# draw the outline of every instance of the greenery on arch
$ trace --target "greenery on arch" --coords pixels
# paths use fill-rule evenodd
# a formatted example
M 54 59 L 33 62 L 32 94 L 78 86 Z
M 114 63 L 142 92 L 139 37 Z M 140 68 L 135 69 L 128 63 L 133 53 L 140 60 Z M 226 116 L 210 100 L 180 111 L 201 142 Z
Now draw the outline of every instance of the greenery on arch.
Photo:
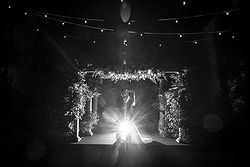
M 86 120 L 88 117 L 90 123 L 93 122 L 97 123 L 98 116 L 95 120 L 90 118 L 86 111 L 86 105 L 88 100 L 92 97 L 101 95 L 100 94 L 97 89 L 92 90 L 87 83 L 86 76 L 90 74 L 90 77 L 95 78 L 100 82 L 104 80 L 110 80 L 114 82 L 122 81 L 126 81 L 130 82 L 132 81 L 149 80 L 155 84 L 159 84 L 160 82 L 165 81 L 171 84 L 171 87 L 167 90 L 163 90 L 161 94 L 159 94 L 159 109 L 164 112 L 164 118 L 160 119 L 158 128 L 161 135 L 165 136 L 174 137 L 178 136 L 177 133 L 180 125 L 182 108 L 180 106 L 180 97 L 182 93 L 186 91 L 185 78 L 187 71 L 185 68 L 182 72 L 168 71 L 162 71 L 151 69 L 141 70 L 137 70 L 133 72 L 123 72 L 107 70 L 98 69 L 92 70 L 88 70 L 84 69 L 77 72 L 78 80 L 72 84 L 69 88 L 70 94 L 66 99 L 67 102 L 71 104 L 72 107 L 67 111 L 66 116 L 73 116 L 74 120 L 69 123 L 69 127 L 73 130 L 74 122 L 75 119 Z

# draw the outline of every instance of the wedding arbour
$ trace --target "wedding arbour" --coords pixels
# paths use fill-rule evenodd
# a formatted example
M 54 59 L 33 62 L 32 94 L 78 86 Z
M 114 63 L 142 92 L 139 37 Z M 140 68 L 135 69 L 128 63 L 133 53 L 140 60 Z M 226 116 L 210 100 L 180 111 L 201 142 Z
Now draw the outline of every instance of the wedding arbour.
M 68 126 L 75 134 L 78 141 L 81 139 L 79 135 L 80 129 L 80 121 L 88 122 L 92 125 L 97 123 L 97 109 L 96 107 L 98 98 L 101 94 L 99 90 L 95 87 L 88 85 L 88 79 L 89 77 L 96 80 L 97 82 L 101 83 L 105 80 L 109 80 L 115 83 L 119 81 L 124 81 L 128 82 L 135 81 L 142 81 L 149 80 L 155 84 L 158 85 L 159 91 L 158 95 L 160 116 L 158 129 L 160 134 L 163 136 L 174 137 L 181 137 L 180 128 L 181 122 L 184 118 L 181 114 L 183 110 L 180 104 L 180 98 L 186 96 L 187 92 L 186 85 L 187 85 L 186 80 L 187 69 L 183 69 L 182 71 L 166 71 L 154 70 L 152 67 L 151 69 L 141 70 L 136 70 L 132 72 L 128 70 L 116 71 L 98 69 L 92 70 L 85 69 L 77 71 L 77 80 L 73 82 L 69 88 L 70 94 L 66 99 L 67 103 L 71 103 L 70 108 L 65 114 L 65 116 L 72 116 L 74 119 L 70 121 Z M 170 85 L 167 90 L 162 89 L 164 84 Z M 186 102 L 189 99 L 185 98 Z M 87 108 L 87 104 L 89 105 Z M 95 117 L 93 120 L 93 116 Z

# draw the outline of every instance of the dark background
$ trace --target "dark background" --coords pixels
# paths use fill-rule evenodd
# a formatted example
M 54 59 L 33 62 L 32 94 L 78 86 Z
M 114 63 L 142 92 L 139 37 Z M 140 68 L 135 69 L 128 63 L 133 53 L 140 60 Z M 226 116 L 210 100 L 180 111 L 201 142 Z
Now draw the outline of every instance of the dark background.
M 88 64 L 93 64 L 92 68 L 112 68 L 122 65 L 122 61 L 126 59 L 127 63 L 126 68 L 135 69 L 150 67 L 163 70 L 181 70 L 185 68 L 189 69 L 187 80 L 192 99 L 191 116 L 195 121 L 194 125 L 201 136 L 222 136 L 219 141 L 226 144 L 235 142 L 238 148 L 239 142 L 246 138 L 247 108 L 235 112 L 230 104 L 228 85 L 228 80 L 243 76 L 248 76 L 247 68 L 249 51 L 249 40 L 248 18 L 249 10 L 247 1 L 239 0 L 227 0 L 215 1 L 211 0 L 201 1 L 188 1 L 184 7 L 181 1 L 144 1 L 134 0 L 130 2 L 132 10 L 131 19 L 139 20 L 188 16 L 217 12 L 237 8 L 246 7 L 245 10 L 230 13 L 229 16 L 223 15 L 209 16 L 192 19 L 180 20 L 177 25 L 174 21 L 164 22 L 151 21 L 133 23 L 130 27 L 122 22 L 120 16 L 120 1 L 109 0 L 105 1 L 50 1 L 45 0 L 41 1 L 11 1 L 1 4 L 1 23 L 1 70 L 1 124 L 1 140 L 8 143 L 21 143 L 40 138 L 45 133 L 53 134 L 66 131 L 64 99 L 77 71 Z M 104 18 L 106 22 L 88 24 L 101 27 L 114 28 L 115 32 L 102 32 L 67 24 L 63 26 L 60 23 L 30 15 L 23 15 L 27 8 L 50 13 L 91 18 Z M 122 45 L 125 30 L 132 30 L 140 32 L 192 32 L 226 30 L 231 30 L 221 36 L 217 34 L 211 35 L 184 35 L 182 39 L 177 36 L 132 35 L 127 35 L 128 47 Z M 203 126 L 204 116 L 209 113 L 213 113 L 219 116 L 223 121 L 223 130 L 220 134 L 207 132 Z M 246 98 L 248 88 L 245 80 L 240 80 L 237 95 Z M 200 39 L 209 39 L 195 45 L 191 42 L 184 42 Z M 47 140 L 54 141 L 54 137 L 49 138 L 45 135 Z M 62 37 L 67 34 L 66 40 Z M 158 47 L 160 42 L 163 47 Z M 8 9 L 9 4 L 12 8 Z

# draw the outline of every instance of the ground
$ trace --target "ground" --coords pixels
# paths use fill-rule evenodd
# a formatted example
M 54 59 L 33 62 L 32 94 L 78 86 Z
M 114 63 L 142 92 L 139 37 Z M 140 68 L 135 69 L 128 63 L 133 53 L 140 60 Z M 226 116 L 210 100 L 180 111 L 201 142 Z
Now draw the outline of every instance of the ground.
M 4 159 L 8 164 L 8 166 L 16 165 L 35 166 L 58 166 L 62 167 L 67 166 L 124 166 L 124 167 L 133 166 L 137 167 L 140 166 L 190 166 L 194 167 L 209 166 L 224 166 L 234 164 L 243 163 L 245 160 L 245 156 L 240 157 L 244 153 L 239 150 L 235 152 L 229 152 L 210 147 L 208 148 L 177 143 L 174 139 L 160 137 L 158 134 L 149 134 L 141 133 L 143 138 L 151 139 L 153 140 L 146 140 L 146 144 L 128 144 L 120 147 L 119 156 L 114 156 L 118 148 L 114 145 L 115 139 L 115 133 L 97 133 L 90 137 L 83 137 L 81 141 L 76 143 L 62 144 L 51 144 L 45 143 L 38 139 L 38 140 L 25 144 L 19 145 L 12 143 L 8 148 L 4 155 Z M 18 138 L 12 141 L 18 141 Z
M 94 134 L 93 136 L 83 137 L 82 137 L 81 141 L 74 143 L 75 144 L 89 144 L 106 145 L 112 145 L 114 144 L 116 140 L 116 136 L 115 132 L 104 132 L 102 133 Z M 162 144 L 167 145 L 187 145 L 185 144 L 181 144 L 176 142 L 175 139 L 171 138 L 165 138 L 160 136 L 160 135 L 156 133 L 152 134 L 142 133 L 140 134 L 142 138 L 142 139 L 145 144 L 152 143 L 150 142 L 155 141 Z

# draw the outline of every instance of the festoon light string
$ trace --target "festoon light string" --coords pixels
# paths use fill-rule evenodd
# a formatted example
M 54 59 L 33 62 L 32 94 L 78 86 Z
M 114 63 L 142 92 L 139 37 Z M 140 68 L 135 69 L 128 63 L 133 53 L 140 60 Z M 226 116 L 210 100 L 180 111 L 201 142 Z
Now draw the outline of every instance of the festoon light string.
M 217 12 L 215 12 L 204 14 L 199 14 L 191 16 L 175 17 L 164 18 L 154 19 L 134 19 L 130 21 L 131 23 L 140 22 L 159 22 L 174 21 L 175 23 L 179 23 L 180 20 L 194 19 L 197 18 L 210 16 L 223 15 L 227 15 L 227 17 L 230 13 L 235 12 L 246 9 L 247 8 L 236 8 L 234 9 L 230 9 Z
M 93 26 L 86 23 L 93 22 L 104 22 L 108 21 L 103 19 L 97 18 L 91 18 L 79 17 L 69 16 L 51 13 L 44 12 L 28 9 L 26 9 L 24 13 L 26 15 L 30 14 L 34 16 L 47 19 L 58 22 L 62 25 L 66 25 L 65 24 L 77 26 L 90 29 L 97 30 L 102 33 L 107 31 L 108 32 L 112 32 L 117 31 L 113 28 L 109 28 L 100 26 Z M 217 34 L 220 36 L 225 33 L 232 31 L 230 30 L 218 30 L 214 31 L 188 32 L 148 32 L 128 30 L 128 33 L 131 34 L 139 35 L 141 38 L 143 35 L 147 35 L 168 36 L 177 36 L 181 38 L 185 35 L 194 35 Z M 191 16 L 177 17 L 163 18 L 152 20 L 131 20 L 127 23 L 131 26 L 131 23 L 140 22 L 150 22 L 155 21 L 160 22 L 171 21 L 175 20 L 175 23 L 178 23 L 178 20 L 189 19 L 197 18 L 202 17 L 208 16 L 223 15 L 221 14 L 229 15 L 229 13 L 235 12 L 246 9 L 247 8 L 238 8 L 234 9 L 224 10 L 222 11 L 204 14 L 200 14 Z M 201 41 L 211 40 L 216 38 L 204 38 L 202 39 L 183 41 L 185 43 L 193 42 L 192 43 L 196 44 Z M 13 8 L 10 4 L 7 8 L 12 9 Z M 187 4 L 185 3 L 187 2 L 183 1 L 183 5 Z M 62 37 L 67 38 L 67 34 Z M 235 35 L 232 35 L 232 38 L 235 38 Z M 159 47 L 163 46 L 159 43 Z M 39 28 L 37 28 L 36 31 L 39 31 Z M 74 38 L 74 35 L 70 37 Z M 95 43 L 96 41 L 92 42 Z M 77 22 L 74 21 L 79 21 Z

